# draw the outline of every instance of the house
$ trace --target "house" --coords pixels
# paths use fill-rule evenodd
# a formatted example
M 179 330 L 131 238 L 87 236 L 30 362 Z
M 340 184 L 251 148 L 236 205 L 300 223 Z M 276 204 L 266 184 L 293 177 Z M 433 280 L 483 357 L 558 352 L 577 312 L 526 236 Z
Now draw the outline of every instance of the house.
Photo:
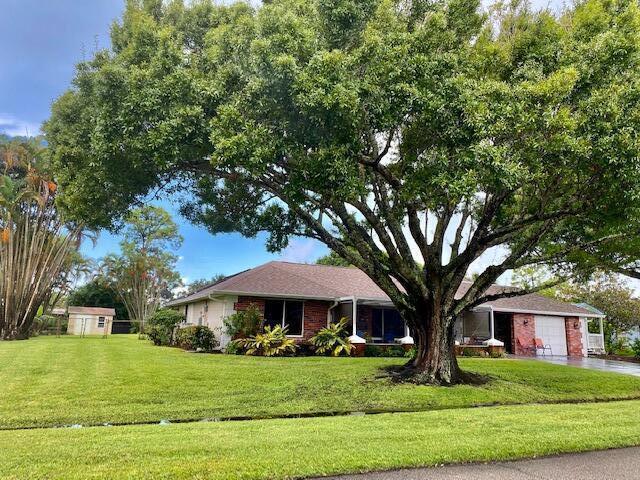
M 113 319 L 115 315 L 115 309 L 111 308 L 76 306 L 68 306 L 68 312 L 69 318 L 68 320 L 67 333 L 74 335 L 101 335 L 110 334 L 113 323 Z
M 346 317 L 351 325 L 351 342 L 357 344 L 413 344 L 411 333 L 387 296 L 365 273 L 356 268 L 292 263 L 273 261 L 228 277 L 187 296 L 169 302 L 169 306 L 179 309 L 185 314 L 186 324 L 209 326 L 221 340 L 222 348 L 230 341 L 223 328 L 223 318 L 255 304 L 263 314 L 267 325 L 287 325 L 289 337 L 301 342 L 307 341 L 330 322 Z M 544 354 L 571 356 L 587 356 L 588 322 L 601 320 L 604 315 L 579 306 L 534 294 L 494 300 L 466 312 L 457 320 L 455 327 L 456 343 L 471 347 L 499 346 L 509 353 L 521 355 L 536 355 L 535 338 L 541 338 L 544 343 L 552 348 Z M 470 286 L 471 282 L 463 282 L 457 294 L 459 299 Z M 503 287 L 492 286 L 490 292 Z

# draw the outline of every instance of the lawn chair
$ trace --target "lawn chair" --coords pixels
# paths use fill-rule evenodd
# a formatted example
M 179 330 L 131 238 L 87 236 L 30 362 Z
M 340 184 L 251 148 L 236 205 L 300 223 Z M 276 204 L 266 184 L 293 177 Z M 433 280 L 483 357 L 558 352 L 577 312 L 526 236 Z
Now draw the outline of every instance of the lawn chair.
M 535 345 L 531 343 L 526 341 L 523 337 L 518 336 L 516 339 L 518 344 L 522 350 L 526 352 L 525 354 L 530 354 L 534 355 L 536 353 L 535 346 Z
M 553 356 L 551 346 L 548 344 L 545 345 L 542 340 L 543 339 L 537 338 L 535 338 L 535 343 L 536 353 L 537 355 L 538 350 L 542 350 L 542 351 L 543 356 L 547 356 L 545 352 L 548 350 L 549 351 L 551 356 Z

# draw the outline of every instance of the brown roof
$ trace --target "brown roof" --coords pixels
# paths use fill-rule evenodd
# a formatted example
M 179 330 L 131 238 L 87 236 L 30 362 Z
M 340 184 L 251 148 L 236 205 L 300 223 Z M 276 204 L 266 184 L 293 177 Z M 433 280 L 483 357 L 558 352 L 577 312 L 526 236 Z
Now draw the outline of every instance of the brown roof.
M 94 315 L 111 316 L 115 316 L 115 309 L 111 308 L 95 307 L 73 306 L 68 306 L 68 313 L 81 314 Z
M 266 297 L 286 297 L 333 300 L 354 296 L 361 300 L 389 302 L 389 297 L 362 271 L 356 268 L 273 261 L 225 278 L 190 295 L 171 301 L 168 305 L 179 305 L 222 294 L 239 295 L 243 294 Z M 495 310 L 511 311 L 548 312 L 588 316 L 595 316 L 592 312 L 572 304 L 552 299 L 536 294 L 501 299 L 481 306 L 492 306 Z M 464 281 L 455 297 L 460 298 L 473 283 Z M 489 288 L 488 293 L 494 293 L 500 290 L 515 288 L 495 285 Z

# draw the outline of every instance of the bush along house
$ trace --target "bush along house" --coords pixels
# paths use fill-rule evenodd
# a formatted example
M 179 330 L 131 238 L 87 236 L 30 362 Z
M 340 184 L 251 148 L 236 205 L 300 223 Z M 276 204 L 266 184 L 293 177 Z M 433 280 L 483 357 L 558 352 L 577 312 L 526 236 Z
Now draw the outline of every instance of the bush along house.
M 411 333 L 387 296 L 365 273 L 356 268 L 292 263 L 273 261 L 228 277 L 187 296 L 171 301 L 168 306 L 181 310 L 185 315 L 187 325 L 207 325 L 217 334 L 222 348 L 231 340 L 224 332 L 223 319 L 254 304 L 262 312 L 266 325 L 287 327 L 289 336 L 300 343 L 306 342 L 322 328 L 333 322 L 347 317 L 351 331 L 350 339 L 360 354 L 366 344 L 412 346 Z M 529 294 L 489 302 L 466 312 L 458 318 L 455 326 L 456 340 L 459 350 L 497 351 L 526 356 L 544 355 L 565 356 L 584 356 L 603 347 L 601 325 L 604 314 L 584 305 L 580 306 L 534 294 Z M 463 283 L 457 295 L 462 296 L 471 283 Z M 495 285 L 492 289 L 505 288 Z

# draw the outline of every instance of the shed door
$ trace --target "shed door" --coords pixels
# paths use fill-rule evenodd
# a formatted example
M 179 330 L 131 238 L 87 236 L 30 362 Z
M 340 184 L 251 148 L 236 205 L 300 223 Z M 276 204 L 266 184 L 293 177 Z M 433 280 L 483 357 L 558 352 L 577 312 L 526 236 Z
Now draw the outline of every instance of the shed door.
M 542 316 L 535 315 L 535 327 L 536 337 L 541 338 L 545 345 L 550 345 L 552 350 L 552 355 L 567 355 L 567 349 L 565 323 L 564 317 Z

